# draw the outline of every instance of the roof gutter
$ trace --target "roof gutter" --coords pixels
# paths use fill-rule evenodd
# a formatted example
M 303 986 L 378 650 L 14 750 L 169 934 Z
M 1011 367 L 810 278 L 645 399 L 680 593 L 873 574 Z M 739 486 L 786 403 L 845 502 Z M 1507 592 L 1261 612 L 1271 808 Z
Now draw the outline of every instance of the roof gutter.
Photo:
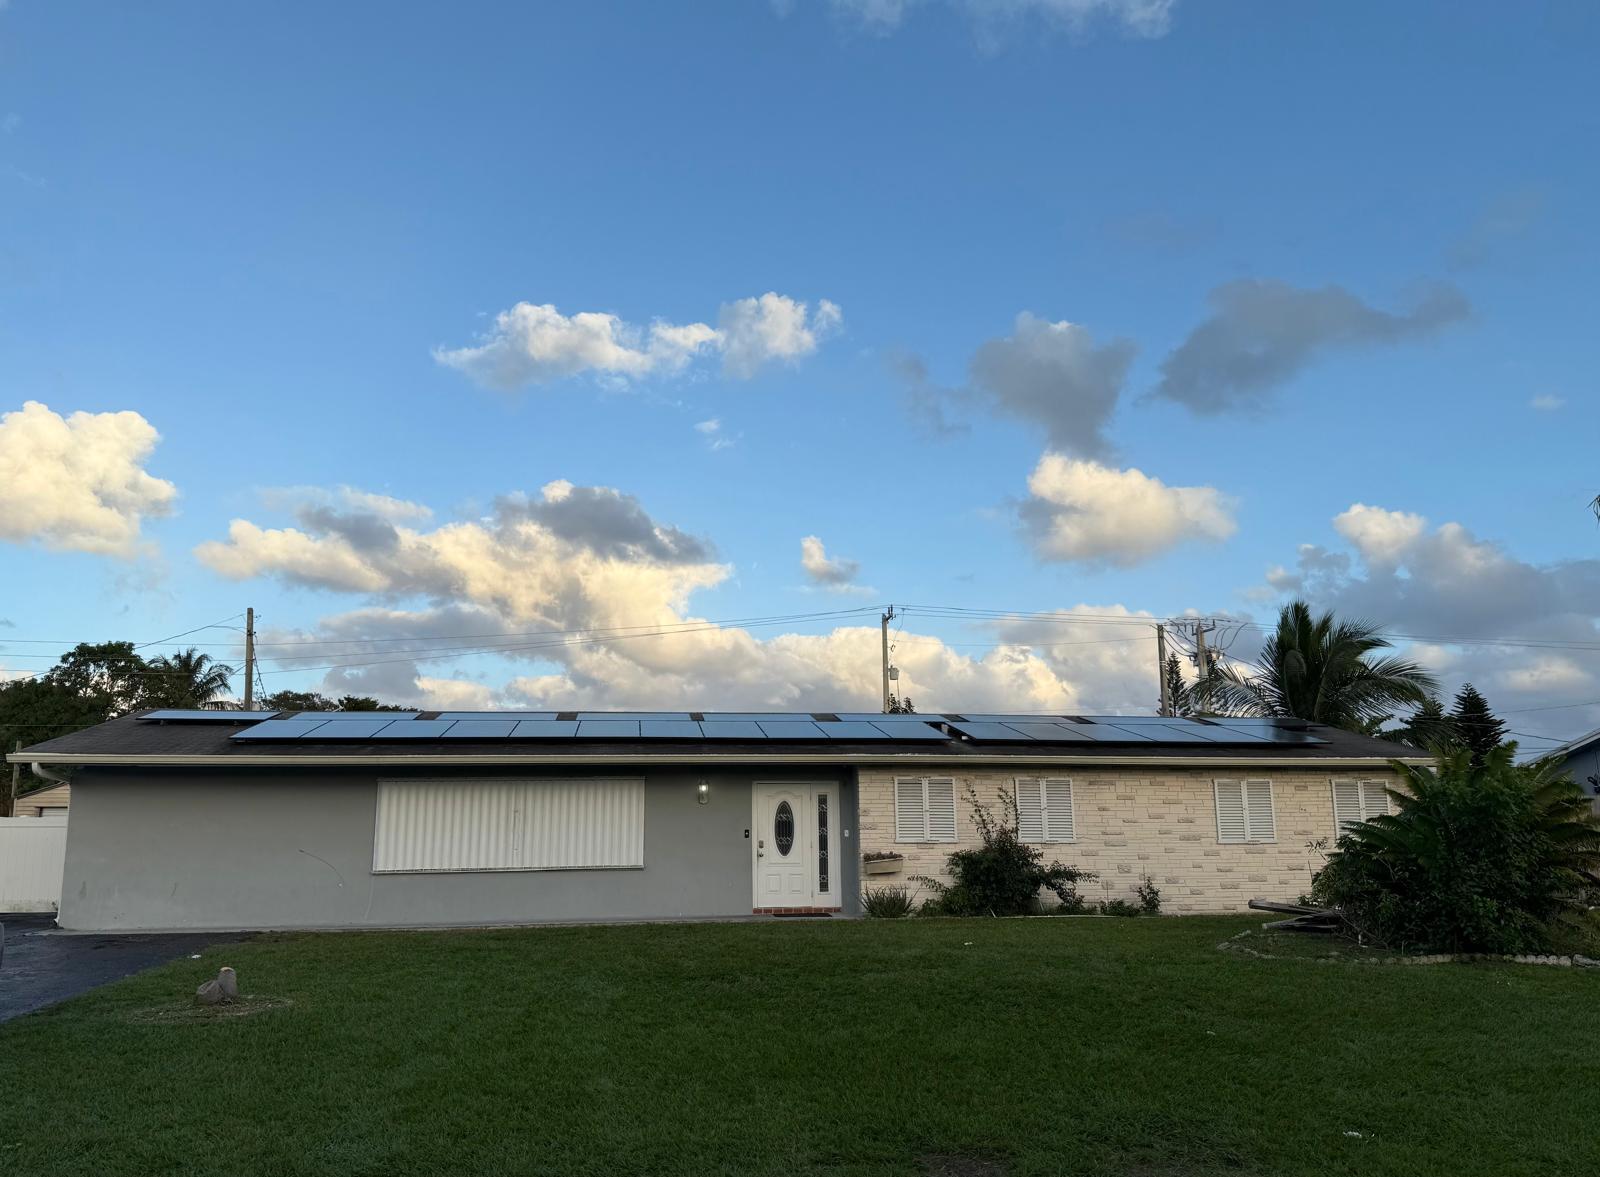
M 785 765 L 963 765 L 984 766 L 1086 765 L 1202 769 L 1207 765 L 1239 765 L 1287 768 L 1382 768 L 1394 763 L 1424 766 L 1433 764 L 1432 757 L 1231 757 L 1091 756 L 963 755 L 959 756 L 872 754 L 815 754 L 793 753 L 779 755 L 682 753 L 579 755 L 546 755 L 486 754 L 474 755 L 382 754 L 333 756 L 248 754 L 210 755 L 30 753 L 25 757 L 36 765 L 55 764 L 76 766 L 221 768 L 230 767 L 323 767 L 558 766 L 754 764 Z

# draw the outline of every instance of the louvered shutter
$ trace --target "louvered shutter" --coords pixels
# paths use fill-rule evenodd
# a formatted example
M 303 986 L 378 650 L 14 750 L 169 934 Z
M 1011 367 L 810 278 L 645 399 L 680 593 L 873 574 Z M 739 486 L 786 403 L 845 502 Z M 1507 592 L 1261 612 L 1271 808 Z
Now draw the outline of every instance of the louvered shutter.
M 1332 785 L 1333 802 L 1336 827 L 1336 834 L 1341 835 L 1351 827 L 1363 820 L 1362 784 L 1354 780 L 1333 780 Z
M 927 830 L 926 809 L 924 803 L 924 784 L 922 779 L 897 779 L 896 784 L 895 838 L 897 842 L 919 842 L 926 839 Z
M 1018 838 L 1025 843 L 1038 843 L 1046 840 L 1045 814 L 1043 783 L 1038 779 L 1023 778 L 1016 780 L 1016 797 L 1018 813 Z
M 1246 841 L 1247 832 L 1243 782 L 1219 780 L 1214 782 L 1214 793 L 1218 841 L 1222 843 L 1237 843 Z
M 1385 782 L 1381 780 L 1365 780 L 1360 783 L 1362 798 L 1362 811 L 1364 820 L 1368 820 L 1376 816 L 1387 814 L 1389 810 L 1389 800 Z
M 1252 842 L 1275 842 L 1275 817 L 1273 807 L 1272 786 L 1270 780 L 1252 780 L 1244 782 L 1246 803 L 1248 840 Z
M 952 842 L 957 841 L 954 781 L 948 778 L 926 780 L 927 841 Z
M 1075 840 L 1075 822 L 1071 780 L 1063 778 L 1053 778 L 1041 781 L 1044 798 L 1044 840 L 1051 842 L 1070 842 Z

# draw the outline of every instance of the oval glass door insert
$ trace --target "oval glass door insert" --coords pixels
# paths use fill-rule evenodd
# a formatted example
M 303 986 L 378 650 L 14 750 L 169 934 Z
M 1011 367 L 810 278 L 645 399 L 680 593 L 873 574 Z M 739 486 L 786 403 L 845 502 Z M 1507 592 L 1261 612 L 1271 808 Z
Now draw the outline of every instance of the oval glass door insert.
M 781 856 L 789 856 L 794 843 L 795 827 L 794 813 L 788 801 L 781 801 L 776 809 L 774 819 L 774 841 Z

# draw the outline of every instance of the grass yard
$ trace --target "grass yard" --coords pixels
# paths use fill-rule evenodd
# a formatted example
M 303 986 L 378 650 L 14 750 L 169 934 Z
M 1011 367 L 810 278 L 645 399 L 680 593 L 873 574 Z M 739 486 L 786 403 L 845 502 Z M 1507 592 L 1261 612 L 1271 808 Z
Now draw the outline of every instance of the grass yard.
M 1600 977 L 1588 971 L 1509 965 L 1383 967 L 1253 959 L 1214 948 L 1255 919 L 809 922 L 280 936 L 214 950 L 0 1027 L 0 1171 L 30 1175 L 133 1174 L 765 1174 L 1237 1174 L 1568 1174 L 1600 1171 Z M 289 999 L 293 1005 L 214 1022 L 148 1020 L 226 962 L 238 968 L 243 992 Z

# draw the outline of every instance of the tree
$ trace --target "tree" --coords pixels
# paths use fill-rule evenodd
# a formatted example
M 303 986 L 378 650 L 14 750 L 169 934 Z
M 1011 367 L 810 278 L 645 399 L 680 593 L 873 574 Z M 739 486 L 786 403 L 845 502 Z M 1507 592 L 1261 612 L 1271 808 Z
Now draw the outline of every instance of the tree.
M 381 703 L 373 697 L 346 695 L 335 700 L 316 692 L 285 689 L 265 696 L 259 702 L 259 709 L 282 712 L 370 711 L 396 711 L 405 709 L 397 705 Z
M 1470 753 L 1473 766 L 1481 766 L 1487 754 L 1505 741 L 1506 725 L 1494 715 L 1486 700 L 1471 684 L 1467 682 L 1456 696 L 1449 720 L 1453 736 Z
M 1312 887 L 1317 901 L 1340 908 L 1353 927 L 1379 944 L 1453 951 L 1522 953 L 1547 951 L 1560 923 L 1587 918 L 1583 898 L 1600 863 L 1600 827 L 1585 793 L 1553 758 L 1522 767 L 1514 763 L 1515 743 L 1491 748 L 1477 764 L 1466 747 L 1444 753 L 1434 767 L 1394 765 L 1403 786 L 1389 794 L 1398 811 L 1362 822 L 1343 834 Z
M 81 643 L 66 653 L 45 677 L 80 698 L 93 701 L 103 720 L 127 714 L 143 706 L 149 687 L 149 667 L 131 642 L 108 642 L 99 644 Z
M 915 713 L 913 702 L 907 697 L 903 699 L 895 695 L 891 694 L 888 702 L 887 713 L 896 714 L 908 714 Z
M 1358 731 L 1402 706 L 1419 706 L 1438 688 L 1435 678 L 1415 663 L 1394 657 L 1368 658 L 1391 645 L 1366 621 L 1337 621 L 1330 610 L 1317 618 L 1303 601 L 1294 601 L 1282 608 L 1275 633 L 1268 638 L 1252 671 L 1243 674 L 1231 666 L 1220 666 L 1193 690 L 1207 710 L 1219 714 L 1292 717 Z
M 1381 730 L 1376 733 L 1380 737 L 1422 749 L 1433 749 L 1447 747 L 1454 743 L 1455 735 L 1450 717 L 1446 716 L 1437 698 L 1429 696 L 1404 723 L 1397 727 Z
M 178 708 L 199 708 L 211 703 L 227 693 L 234 668 L 214 661 L 210 656 L 191 648 L 150 661 L 145 705 Z
M 8 753 L 18 741 L 24 746 L 40 743 L 99 723 L 109 718 L 103 697 L 80 695 L 69 687 L 46 675 L 0 684 L 0 733 Z M 34 777 L 26 764 L 22 769 L 19 792 L 46 782 Z M 0 797 L 10 789 L 8 779 L 0 787 Z

